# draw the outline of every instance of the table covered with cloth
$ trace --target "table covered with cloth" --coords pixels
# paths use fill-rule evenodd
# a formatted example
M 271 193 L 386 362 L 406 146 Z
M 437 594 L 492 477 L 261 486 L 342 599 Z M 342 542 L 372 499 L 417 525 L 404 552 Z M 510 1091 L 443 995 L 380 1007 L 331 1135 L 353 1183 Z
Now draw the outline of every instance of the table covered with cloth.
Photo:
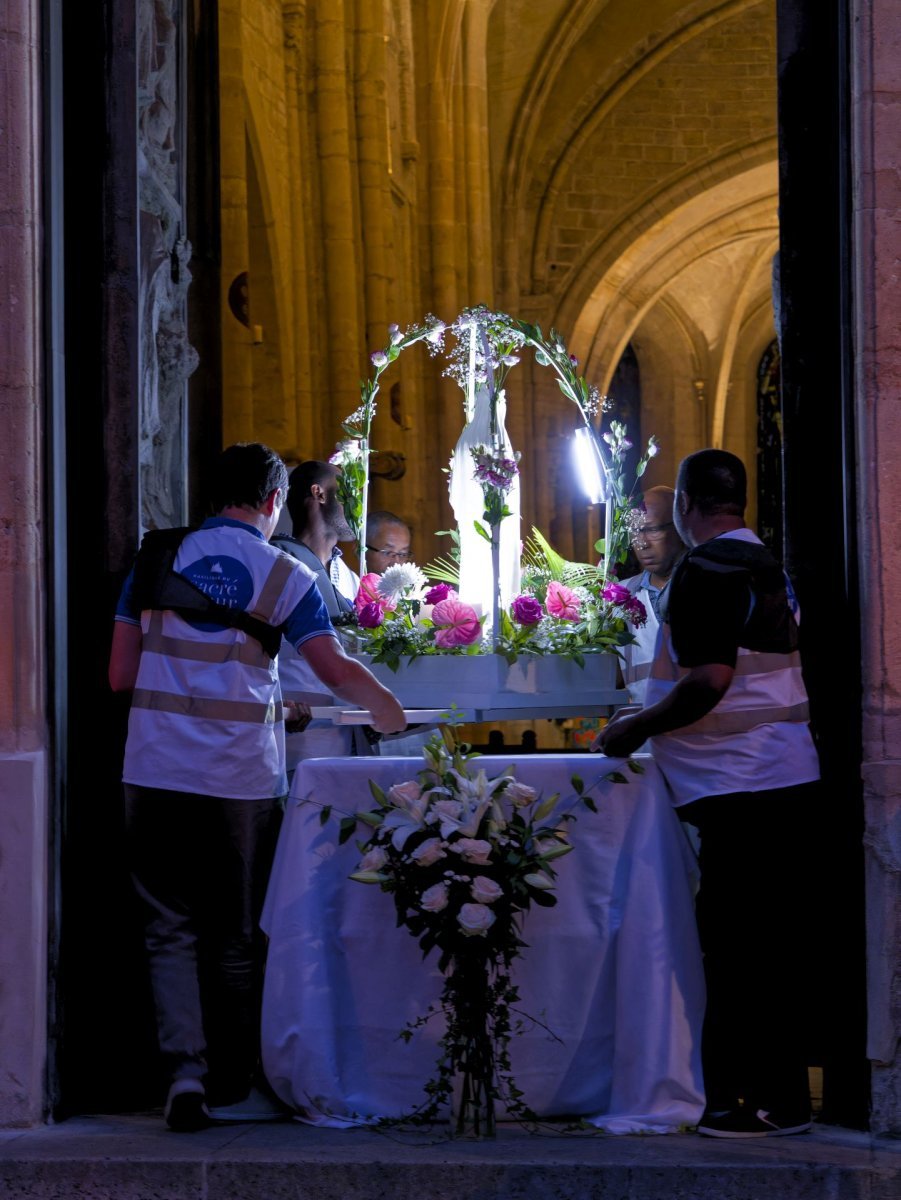
M 514 762 L 516 778 L 546 796 L 556 792 L 578 818 L 567 827 L 575 850 L 557 861 L 556 907 L 530 909 L 521 930 L 527 947 L 513 965 L 523 1013 L 535 1020 L 510 1042 L 514 1078 L 527 1104 L 543 1117 L 579 1117 L 611 1133 L 666 1132 L 696 1123 L 704 1106 L 699 1047 L 705 990 L 693 908 L 693 857 L 652 760 L 644 758 L 645 774 L 633 774 L 619 761 L 597 756 L 552 754 L 478 759 L 491 778 Z M 276 1094 L 309 1122 L 335 1126 L 409 1112 L 423 1101 L 423 1085 L 433 1077 L 442 1022 L 436 1017 L 404 1043 L 400 1032 L 439 999 L 442 983 L 435 951 L 423 960 L 416 938 L 397 926 L 392 895 L 348 878 L 361 860 L 356 838 L 338 846 L 338 816 L 374 807 L 369 780 L 386 791 L 394 784 L 415 778 L 420 765 L 408 758 L 313 759 L 300 764 L 294 777 L 265 906 L 263 926 L 270 939 L 263 1005 L 263 1067 Z M 571 779 L 580 775 L 599 812 L 593 813 L 578 802 Z M 602 775 L 622 769 L 628 782 L 601 781 Z M 332 806 L 332 815 L 322 824 L 323 806 Z

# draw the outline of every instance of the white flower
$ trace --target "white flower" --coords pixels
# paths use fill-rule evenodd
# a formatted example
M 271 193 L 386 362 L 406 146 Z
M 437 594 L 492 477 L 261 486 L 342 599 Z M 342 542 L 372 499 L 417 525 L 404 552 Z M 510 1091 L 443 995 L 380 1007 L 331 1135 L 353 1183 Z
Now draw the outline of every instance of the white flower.
M 403 334 L 397 324 L 391 324 L 388 330 L 391 345 L 398 345 L 403 339 Z
M 420 844 L 411 854 L 411 858 L 420 866 L 428 866 L 447 856 L 440 838 L 430 838 Z
M 462 905 L 457 920 L 466 936 L 484 936 L 495 920 L 495 916 L 491 909 L 482 904 L 476 903 Z
M 395 785 L 389 790 L 389 797 L 396 806 L 387 815 L 381 825 L 381 832 L 391 831 L 391 840 L 396 850 L 401 851 L 410 836 L 421 829 L 425 813 L 428 806 L 428 793 L 422 793 L 418 784 L 414 780 L 406 783 Z
M 375 847 L 367 852 L 359 864 L 358 870 L 363 871 L 378 871 L 385 863 L 387 859 L 387 853 L 382 847 Z
M 378 369 L 382 369 L 387 366 L 388 362 L 387 355 L 382 351 L 375 351 L 370 354 L 370 359 L 373 365 Z
M 423 894 L 421 900 L 421 906 L 423 910 L 430 912 L 440 912 L 448 905 L 448 890 L 446 885 L 442 883 L 438 883 L 426 890 Z
M 393 785 L 389 790 L 388 795 L 389 800 L 397 807 L 412 811 L 416 808 L 421 808 L 418 804 L 423 794 L 421 786 L 415 781 L 411 780 L 402 783 Z
M 486 876 L 479 876 L 471 883 L 470 893 L 475 901 L 481 904 L 490 904 L 503 895 L 503 889 L 493 880 Z
M 391 602 L 396 602 L 399 598 L 420 599 L 429 583 L 417 564 L 408 562 L 389 566 L 378 580 L 377 589 L 380 595 Z
M 460 854 L 464 861 L 482 865 L 488 865 L 492 847 L 488 841 L 467 837 L 463 837 L 450 844 L 450 849 Z
M 530 787 L 516 780 L 512 780 L 506 789 L 503 795 L 516 807 L 522 807 L 532 802 L 536 797 L 536 791 Z
M 540 872 L 526 875 L 523 880 L 534 888 L 541 890 L 549 890 L 554 888 L 554 882 L 546 873 Z

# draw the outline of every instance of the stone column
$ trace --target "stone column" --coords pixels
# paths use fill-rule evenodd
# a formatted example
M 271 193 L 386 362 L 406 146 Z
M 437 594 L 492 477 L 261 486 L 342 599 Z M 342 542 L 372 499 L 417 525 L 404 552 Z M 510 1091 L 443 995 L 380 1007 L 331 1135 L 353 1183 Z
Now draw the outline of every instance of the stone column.
M 901 603 L 901 477 L 897 469 L 897 449 L 901 441 L 901 347 L 899 340 L 898 262 L 901 257 L 901 170 L 901 12 L 892 0 L 855 0 L 852 4 L 853 53 L 852 103 L 855 225 L 856 361 L 860 570 L 862 582 L 863 732 L 868 959 L 868 1055 L 872 1062 L 872 1131 L 883 1134 L 901 1135 L 901 837 L 901 632 L 897 617 Z
M 0 37 L 0 109 L 4 114 L 0 177 L 4 211 L 0 232 L 0 340 L 0 581 L 0 617 L 4 630 L 0 645 L 0 878 L 0 975 L 5 981 L 0 998 L 0 1126 L 22 1126 L 42 1118 L 46 1035 L 48 748 L 45 642 L 45 574 L 42 536 L 43 422 L 41 387 L 41 269 L 39 192 L 41 141 L 39 99 L 41 56 L 38 41 L 41 17 L 39 0 L 23 0 L 5 7 Z

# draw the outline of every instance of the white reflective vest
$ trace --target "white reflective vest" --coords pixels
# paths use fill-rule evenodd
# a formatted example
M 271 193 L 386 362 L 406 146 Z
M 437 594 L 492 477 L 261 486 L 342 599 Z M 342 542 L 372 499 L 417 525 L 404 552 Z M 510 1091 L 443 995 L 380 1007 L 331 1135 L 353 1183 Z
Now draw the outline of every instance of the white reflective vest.
M 728 690 L 711 712 L 691 725 L 650 738 L 652 754 L 669 784 L 676 807 L 702 797 L 740 792 L 770 790 L 818 780 L 819 761 L 809 727 L 808 701 L 798 654 L 759 653 L 739 647 L 735 673 Z M 662 699 L 688 671 L 677 664 L 668 623 L 661 626 L 647 684 L 645 703 L 649 707 Z
M 125 783 L 237 799 L 262 799 L 284 795 L 286 787 L 283 712 L 276 665 L 257 641 L 238 630 L 192 623 L 171 611 L 145 610 L 141 615 L 142 649 L 130 715 L 123 774 Z M 282 624 L 313 586 L 312 572 L 235 523 L 202 529 L 188 535 L 179 548 L 174 568 L 219 590 L 216 597 L 235 592 L 246 612 L 273 625 Z
M 634 642 L 622 647 L 622 675 L 632 704 L 645 705 L 647 681 L 655 654 L 659 625 L 657 617 L 647 593 L 641 595 L 641 584 L 644 577 L 644 572 L 624 580 L 623 584 L 633 596 L 638 596 L 644 604 L 647 616 L 645 624 L 633 629 Z

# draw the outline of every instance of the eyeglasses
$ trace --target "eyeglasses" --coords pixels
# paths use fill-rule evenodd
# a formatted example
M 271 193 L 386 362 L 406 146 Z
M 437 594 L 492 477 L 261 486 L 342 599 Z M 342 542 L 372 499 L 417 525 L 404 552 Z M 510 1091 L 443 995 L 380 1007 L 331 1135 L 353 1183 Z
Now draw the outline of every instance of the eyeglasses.
M 409 547 L 402 551 L 393 551 L 379 548 L 367 545 L 366 549 L 372 553 L 376 553 L 380 554 L 386 558 L 396 561 L 401 562 L 409 560 L 410 551 Z
M 630 541 L 633 546 L 649 540 L 659 540 L 665 533 L 667 529 L 673 527 L 674 522 L 670 522 L 653 526 L 644 526 L 637 530 L 631 535 Z

